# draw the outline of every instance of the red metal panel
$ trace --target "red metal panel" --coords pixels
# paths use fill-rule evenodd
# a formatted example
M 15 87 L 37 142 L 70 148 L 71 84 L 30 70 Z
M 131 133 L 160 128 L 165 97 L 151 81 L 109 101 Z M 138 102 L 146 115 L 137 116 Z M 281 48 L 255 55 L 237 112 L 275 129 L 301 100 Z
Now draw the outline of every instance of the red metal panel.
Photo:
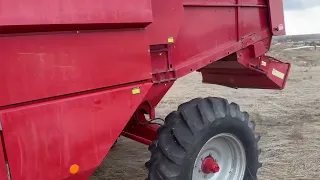
M 239 29 L 238 29 L 240 37 L 244 37 L 251 34 L 256 33 L 258 33 L 269 28 L 269 18 L 267 13 L 268 11 L 267 7 L 263 8 L 241 7 L 239 11 Z
M 53 31 L 64 30 L 78 30 L 79 24 L 86 29 L 96 29 L 100 31 L 72 32 L 56 32 L 50 35 L 23 34 L 0 37 L 1 64 L 0 69 L 0 102 L 2 118 L 4 136 L 13 179 L 30 180 L 38 179 L 53 180 L 61 179 L 76 180 L 87 179 L 106 154 L 115 140 L 141 103 L 150 104 L 150 113 L 171 86 L 175 77 L 180 77 L 201 68 L 204 75 L 204 82 L 213 83 L 235 87 L 283 88 L 290 66 L 267 57 L 255 58 L 251 54 L 260 54 L 264 51 L 263 46 L 268 46 L 265 42 L 270 43 L 271 36 L 265 0 L 152 0 L 152 8 L 149 0 L 124 0 L 112 1 L 98 0 L 93 2 L 88 0 L 58 0 L 54 1 L 44 0 L 0 0 L 0 25 L 17 25 L 28 30 L 21 32 L 47 31 L 46 27 L 57 26 Z M 145 129 L 137 126 L 128 128 L 126 135 L 146 143 L 157 137 L 153 128 Z M 279 33 L 279 22 L 283 21 L 282 11 L 277 6 L 278 0 L 269 0 L 273 34 Z M 132 95 L 132 88 L 137 86 L 120 87 L 119 84 L 151 81 L 151 67 L 159 75 L 158 84 L 136 84 L 142 89 L 139 95 Z M 235 54 L 233 64 L 222 64 L 222 68 L 218 70 L 206 66 L 233 53 Z M 80 173 L 70 176 L 69 169 L 72 164 L 80 165 Z M 31 102 L 12 109 L 5 105 L 37 100 L 42 98 L 41 102 Z M 234 53 L 249 46 L 263 40 L 262 44 L 248 48 L 249 54 Z M 149 53 L 149 45 L 160 44 L 168 49 L 161 52 L 151 48 Z M 152 21 L 152 10 L 155 18 L 155 22 L 145 29 L 141 29 Z M 121 24 L 121 26 L 94 26 L 101 24 Z M 266 60 L 267 67 L 258 66 L 261 60 Z M 168 48 L 168 37 L 173 37 L 174 41 Z M 69 25 L 73 28 L 60 28 L 60 25 Z M 163 79 L 172 82 L 161 83 Z M 110 86 L 115 88 L 106 90 Z
M 283 1 L 281 0 L 268 0 L 269 5 L 269 9 L 270 15 L 269 13 L 271 23 L 271 27 L 270 28 L 272 29 L 273 35 L 286 35 L 285 27 L 284 14 Z
M 169 82 L 160 84 L 154 84 L 146 95 L 144 101 L 146 101 L 150 104 L 152 108 L 155 108 L 159 102 L 160 102 L 163 97 L 169 90 L 173 85 L 174 83 L 174 81 Z
M 275 84 L 280 88 L 278 89 L 284 89 L 284 88 L 286 84 L 291 67 L 292 66 L 288 63 L 283 63 L 278 60 L 275 59 L 270 57 L 266 57 L 261 60 L 269 61 L 269 64 L 267 65 L 268 69 L 268 78 Z
M 168 42 L 168 38 L 171 37 L 175 40 L 177 36 L 179 29 L 181 26 L 183 19 L 184 12 L 183 11 L 182 0 L 152 0 L 153 18 L 153 23 L 148 26 L 147 28 L 147 32 L 150 39 L 150 44 L 154 45 L 157 44 L 167 44 Z
M 11 171 L 12 179 L 23 180 L 55 180 L 67 178 L 77 180 L 81 180 L 88 179 L 90 175 L 101 162 L 121 132 L 136 109 L 142 101 L 153 83 L 144 83 L 125 87 L 119 87 L 112 90 L 105 90 L 98 92 L 31 105 L 13 109 L 4 110 L 0 112 L 2 115 L 3 134 L 6 143 L 7 155 Z M 80 169 L 79 173 L 73 176 L 69 171 L 70 166 L 75 164 L 79 165 Z M 132 95 L 132 89 L 136 87 L 140 87 L 140 94 Z
M 227 57 L 222 60 L 211 64 L 205 67 L 200 70 L 203 76 L 203 82 L 222 85 L 235 88 L 249 88 L 272 89 L 283 89 L 286 83 L 287 79 L 290 69 L 290 64 L 281 62 L 272 58 L 263 55 L 259 57 L 255 58 L 255 46 L 250 46 Z M 259 42 L 268 43 L 270 39 L 266 39 Z
M 32 25 L 45 24 L 49 25 L 56 24 L 81 24 L 104 23 L 148 23 L 152 22 L 152 17 L 151 0 L 117 0 L 115 1 L 107 0 L 33 0 L 0 0 L 0 26 L 15 25 Z
M 184 5 L 193 6 L 197 6 L 202 5 L 206 6 L 211 5 L 209 6 L 214 5 L 223 5 L 221 4 L 225 5 L 228 4 L 232 5 L 236 4 L 236 1 L 238 0 L 183 0 Z
M 290 64 L 276 61 L 269 61 L 267 56 L 263 61 L 268 61 L 266 72 L 259 72 L 260 70 L 249 69 L 244 67 L 236 67 L 240 65 L 234 61 L 232 65 L 226 63 L 225 68 L 218 69 L 215 66 L 213 69 L 207 68 L 202 71 L 203 78 L 203 82 L 206 83 L 216 84 L 236 88 L 248 88 L 271 89 L 284 89 L 290 69 Z
M 177 69 L 180 66 L 184 64 L 189 64 L 196 61 L 191 61 L 191 57 L 193 57 L 202 54 L 206 51 L 213 49 L 217 50 L 225 48 L 231 45 L 237 41 L 237 34 L 235 12 L 235 7 L 226 7 L 222 8 L 218 7 L 203 7 L 203 1 L 198 1 L 192 0 L 193 4 L 185 7 L 185 19 L 184 23 L 181 28 L 178 35 L 177 40 L 172 51 L 172 61 L 173 67 Z M 192 2 L 189 0 L 188 3 Z M 196 68 L 192 69 L 196 70 Z
M 198 6 L 209 7 L 207 6 L 216 7 L 266 7 L 266 5 L 265 0 L 183 0 L 183 4 L 186 6 Z
M 265 54 L 268 50 L 267 51 L 266 46 L 263 41 L 260 41 L 256 43 L 251 46 L 253 49 L 255 59 L 256 58 L 261 56 Z
M 120 32 L 65 34 L 28 36 L 6 37 L 0 37 L 0 52 L 1 56 L 0 77 L 0 83 L 2 88 L 0 90 L 0 106 L 28 101 L 71 93 L 99 88 L 148 79 L 151 79 L 151 62 L 148 50 L 150 50 L 144 31 L 122 31 Z
M 176 72 L 176 77 L 180 77 L 185 75 L 189 73 L 202 68 L 212 63 L 222 59 L 227 56 L 244 48 L 250 45 L 260 41 L 267 38 L 271 36 L 269 30 L 265 30 L 253 35 L 242 39 L 242 41 L 235 43 L 231 44 L 228 46 L 224 48 L 219 49 L 215 48 L 211 49 L 191 58 L 183 64 L 180 65 L 180 69 L 179 67 Z M 230 71 L 226 71 L 224 72 L 228 72 Z
M 150 53 L 152 65 L 152 72 L 160 72 L 168 70 L 170 66 L 168 60 L 169 55 L 168 50 L 169 52 L 169 47 L 160 45 L 162 46 L 151 46 Z
M 5 157 L 3 144 L 2 139 L 3 139 L 2 137 L 2 133 L 0 133 L 0 179 L 3 180 L 8 180 L 7 167 L 6 169 Z
M 238 2 L 238 4 L 245 4 L 260 5 L 266 5 L 266 3 L 267 5 L 266 0 L 237 0 Z

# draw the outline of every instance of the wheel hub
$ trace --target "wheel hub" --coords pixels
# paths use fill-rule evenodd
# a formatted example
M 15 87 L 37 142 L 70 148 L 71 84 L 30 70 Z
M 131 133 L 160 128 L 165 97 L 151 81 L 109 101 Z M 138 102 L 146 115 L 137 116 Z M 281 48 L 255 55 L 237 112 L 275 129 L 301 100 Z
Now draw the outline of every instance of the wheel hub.
M 215 136 L 210 139 L 205 143 L 195 159 L 194 167 L 193 171 L 192 180 L 243 180 L 246 168 L 246 157 L 245 150 L 240 140 L 232 134 L 223 133 Z
M 202 171 L 204 174 L 217 173 L 219 172 L 220 168 L 219 166 L 212 157 L 209 157 L 205 158 L 205 159 L 202 164 Z

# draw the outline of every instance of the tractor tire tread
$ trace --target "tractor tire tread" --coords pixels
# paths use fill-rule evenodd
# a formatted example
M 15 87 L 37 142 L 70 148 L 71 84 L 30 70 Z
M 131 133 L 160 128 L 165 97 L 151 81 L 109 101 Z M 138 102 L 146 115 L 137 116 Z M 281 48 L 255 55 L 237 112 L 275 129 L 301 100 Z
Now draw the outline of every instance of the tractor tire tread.
M 246 123 L 250 129 L 254 132 L 256 124 L 249 120 L 249 113 L 241 111 L 239 105 L 233 103 L 229 104 L 228 101 L 222 98 L 212 97 L 200 98 L 194 99 L 186 103 L 182 104 L 178 107 L 178 110 L 171 113 L 165 118 L 165 124 L 158 129 L 158 140 L 154 141 L 149 147 L 149 151 L 151 151 L 151 159 L 145 164 L 149 171 L 148 180 L 180 180 L 180 175 L 183 171 L 182 167 L 187 154 L 189 152 L 195 150 L 194 141 L 197 137 L 197 134 L 212 123 L 217 119 L 224 118 L 230 116 Z M 260 136 L 255 136 L 257 143 L 260 139 Z M 253 172 L 254 180 L 256 179 L 256 172 Z M 261 149 L 257 149 L 257 153 L 259 153 Z M 258 166 L 260 167 L 260 163 L 257 161 Z

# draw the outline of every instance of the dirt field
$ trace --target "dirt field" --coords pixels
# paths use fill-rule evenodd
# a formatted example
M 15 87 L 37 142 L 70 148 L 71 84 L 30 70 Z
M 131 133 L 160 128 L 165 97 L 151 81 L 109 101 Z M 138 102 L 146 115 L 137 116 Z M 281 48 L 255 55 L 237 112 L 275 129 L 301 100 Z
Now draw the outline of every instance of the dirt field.
M 296 50 L 284 51 L 286 45 L 277 45 L 270 54 L 285 60 L 290 61 L 293 65 L 289 80 L 286 89 L 282 91 L 241 89 L 237 90 L 214 85 L 201 84 L 201 75 L 196 73 L 179 80 L 165 97 L 157 109 L 158 115 L 163 117 L 172 111 L 176 109 L 178 105 L 191 99 L 198 97 L 214 96 L 227 98 L 230 101 L 236 102 L 241 105 L 242 110 L 248 111 L 251 115 L 251 119 L 255 120 L 257 124 L 257 130 L 262 136 L 260 147 L 262 148 L 261 161 L 264 166 L 260 169 L 259 176 L 259 180 L 320 180 L 320 50 L 302 49 Z M 146 146 L 140 144 L 132 141 L 125 138 L 121 138 L 115 149 L 110 152 L 98 170 L 96 171 L 91 180 L 143 180 L 148 176 L 143 164 L 149 159 L 149 153 Z

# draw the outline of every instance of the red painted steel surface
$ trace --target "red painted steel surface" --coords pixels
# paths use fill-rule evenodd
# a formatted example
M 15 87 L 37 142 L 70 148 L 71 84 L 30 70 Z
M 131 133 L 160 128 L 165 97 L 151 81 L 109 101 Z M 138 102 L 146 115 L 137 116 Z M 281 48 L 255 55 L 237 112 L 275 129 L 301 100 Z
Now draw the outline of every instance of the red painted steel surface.
M 0 91 L 0 106 L 12 104 L 66 94 L 111 86 L 148 79 L 151 79 L 151 66 L 148 43 L 144 33 L 140 31 L 124 31 L 120 32 L 105 32 L 70 34 L 40 35 L 36 36 L 20 36 L 0 37 L 0 52 L 1 56 L 0 77 L 1 86 Z M 135 41 L 137 45 L 131 46 Z
M 87 179 L 104 157 L 122 130 L 125 136 L 147 144 L 157 138 L 156 130 L 158 126 L 140 126 L 134 118 L 134 113 L 145 111 L 151 118 L 155 118 L 155 107 L 178 78 L 195 71 L 202 72 L 203 82 L 235 87 L 283 89 L 291 66 L 264 55 L 269 48 L 272 35 L 281 35 L 286 32 L 281 26 L 284 22 L 282 1 L 276 0 L 114 0 L 105 1 L 73 0 L 41 1 L 33 0 L 0 0 L 0 56 L 1 60 L 0 71 L 0 112 L 4 138 L 12 179 L 33 180 L 54 180 L 59 179 L 78 180 Z M 75 164 L 80 165 L 79 174 L 71 175 L 68 168 Z M 2 151 L 0 157 L 0 179 L 3 172 L 1 165 Z M 140 91 L 133 87 L 141 87 Z
M 175 40 L 177 38 L 178 32 L 184 19 L 184 9 L 182 5 L 182 0 L 152 0 L 153 18 L 153 23 L 148 26 L 147 29 L 148 36 L 150 40 L 150 44 L 167 44 L 168 42 L 168 38 L 172 36 Z
M 154 82 L 167 82 L 190 73 L 216 61 L 243 48 L 266 38 L 271 38 L 269 23 L 268 9 L 267 2 L 262 0 L 249 0 L 235 1 L 182 0 L 173 2 L 152 0 L 152 10 L 154 15 L 154 22 L 147 29 L 124 29 L 120 31 L 98 32 L 90 32 L 86 31 L 78 33 L 49 34 L 32 36 L 21 36 L 0 37 L 0 55 L 5 60 L 0 67 L 0 80 L 4 88 L 0 92 L 0 106 L 4 106 L 28 101 L 95 89 L 144 80 L 151 79 L 150 73 L 152 68 Z M 149 45 L 156 43 L 165 44 L 172 36 L 174 44 L 169 46 L 166 52 L 148 54 Z M 147 1 L 141 1 L 138 6 L 146 8 Z M 138 17 L 131 23 L 137 23 L 141 22 Z M 82 13 L 90 13 L 92 6 Z M 281 7 L 273 10 L 281 14 Z M 283 15 L 272 19 L 283 20 Z M 8 1 L 1 0 L 10 8 Z M 168 15 L 178 15 L 172 18 Z M 124 12 L 119 11 L 121 17 Z M 119 6 L 118 2 L 113 6 Z M 119 18 L 117 22 L 123 22 Z M 12 18 L 17 15 L 11 14 Z M 124 10 L 129 7 L 125 6 Z
M 6 167 L 5 157 L 3 143 L 2 141 L 3 139 L 2 133 L 0 133 L 0 179 L 3 180 L 8 180 L 7 168 Z
M 230 87 L 237 88 L 248 88 L 271 89 L 284 89 L 290 69 L 290 64 L 280 62 L 272 58 L 263 56 L 263 57 L 255 59 L 253 61 L 261 64 L 265 64 L 265 66 L 257 66 L 255 65 L 248 68 L 240 61 L 235 60 L 233 61 L 223 61 L 211 64 L 207 66 L 201 70 L 203 77 L 203 83 L 217 84 Z
M 76 164 L 80 166 L 80 172 L 71 179 L 87 179 L 90 175 L 103 159 L 127 123 L 133 113 L 142 101 L 152 85 L 152 83 L 144 83 L 130 86 L 86 94 L 52 101 L 0 111 L 3 131 L 12 178 L 22 180 L 52 180 L 63 179 L 71 175 L 69 169 L 71 165 Z M 141 94 L 132 95 L 132 89 L 140 86 Z
M 243 4 L 244 7 L 239 8 L 234 1 L 227 1 L 189 0 L 185 0 L 185 18 L 187 19 L 180 30 L 172 52 L 173 66 L 177 71 L 177 76 L 182 76 L 220 59 L 241 49 L 245 46 L 271 36 L 268 27 L 269 18 L 267 14 L 267 6 L 263 7 L 254 7 L 254 5 L 267 3 L 264 1 L 239 1 L 239 4 Z M 246 44 L 245 40 L 253 42 Z
M 234 53 L 224 58 L 217 62 L 212 63 L 199 70 L 202 72 L 203 80 L 204 83 L 217 84 L 235 88 L 249 88 L 272 89 L 284 89 L 290 69 L 290 64 L 281 62 L 273 58 L 268 57 L 264 55 L 267 51 L 267 47 L 269 47 L 271 39 L 267 38 L 263 40 L 253 44 Z
M 271 27 L 270 27 L 272 31 L 273 35 L 284 35 L 286 34 L 285 27 L 284 15 L 283 6 L 283 2 L 280 0 L 268 0 L 269 5 L 269 9 L 270 15 L 269 13 L 271 23 Z
M 48 0 L 0 0 L 0 26 L 25 25 L 32 25 L 75 24 L 95 24 L 118 23 L 152 23 L 152 17 L 151 0 L 118 0 L 114 1 L 98 0 L 56 0 L 52 1 Z

